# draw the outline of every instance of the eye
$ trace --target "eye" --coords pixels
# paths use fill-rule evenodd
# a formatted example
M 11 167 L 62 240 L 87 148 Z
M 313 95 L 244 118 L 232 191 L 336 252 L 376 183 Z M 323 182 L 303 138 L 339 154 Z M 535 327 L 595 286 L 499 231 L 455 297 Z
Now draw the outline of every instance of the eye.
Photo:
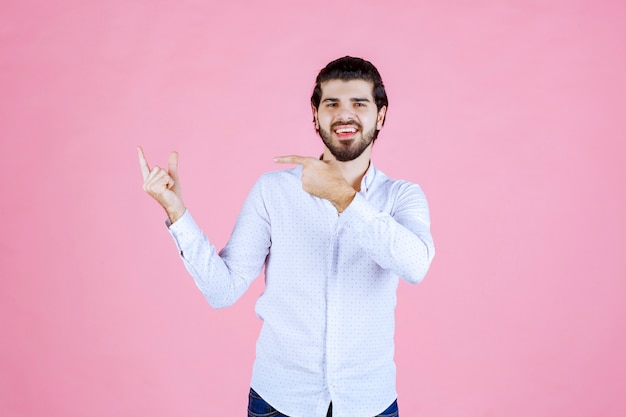
M 356 102 L 355 105 L 357 107 L 366 107 L 366 103 L 360 102 Z
M 326 105 L 326 107 L 337 107 L 337 103 L 332 102 L 328 102 Z

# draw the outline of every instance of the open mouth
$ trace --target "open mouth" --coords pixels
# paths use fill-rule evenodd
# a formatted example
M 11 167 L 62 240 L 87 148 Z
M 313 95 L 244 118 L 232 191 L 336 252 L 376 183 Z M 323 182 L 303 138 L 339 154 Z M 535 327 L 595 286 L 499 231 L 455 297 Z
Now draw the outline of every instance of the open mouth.
M 340 140 L 352 139 L 358 131 L 357 127 L 353 126 L 340 126 L 336 128 L 335 127 L 334 132 Z

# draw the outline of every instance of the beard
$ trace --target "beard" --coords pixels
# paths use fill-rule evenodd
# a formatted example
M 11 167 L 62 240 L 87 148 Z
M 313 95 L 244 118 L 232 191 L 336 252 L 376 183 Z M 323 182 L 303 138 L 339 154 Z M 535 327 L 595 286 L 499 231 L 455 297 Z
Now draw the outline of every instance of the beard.
M 323 142 L 337 161 L 345 162 L 347 161 L 351 161 L 359 157 L 376 138 L 378 134 L 376 127 L 367 132 L 362 132 L 361 125 L 357 123 L 357 126 L 362 135 L 361 139 L 353 139 L 338 141 L 338 143 L 334 143 L 333 141 L 331 132 L 334 127 L 332 126 L 330 131 L 327 131 L 320 127 L 318 132 Z

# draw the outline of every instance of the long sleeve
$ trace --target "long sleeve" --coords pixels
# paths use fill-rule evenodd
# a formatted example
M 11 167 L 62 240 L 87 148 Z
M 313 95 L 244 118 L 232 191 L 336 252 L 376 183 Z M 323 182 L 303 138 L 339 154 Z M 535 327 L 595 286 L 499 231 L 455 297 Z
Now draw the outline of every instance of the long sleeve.
M 185 265 L 209 303 L 215 307 L 225 307 L 235 302 L 265 266 L 265 288 L 255 304 L 255 314 L 263 322 L 258 340 L 251 385 L 263 398 L 288 415 L 307 417 L 325 417 L 329 402 L 333 402 L 333 414 L 344 416 L 373 416 L 396 399 L 394 352 L 394 314 L 399 277 L 415 284 L 422 279 L 434 255 L 427 202 L 419 186 L 405 181 L 391 179 L 371 165 L 362 181 L 361 190 L 347 209 L 340 216 L 329 201 L 312 196 L 302 189 L 302 167 L 268 173 L 261 176 L 247 198 L 226 247 L 218 253 L 187 212 L 170 229 Z
M 377 209 L 370 204 L 364 196 L 358 193 L 348 208 L 342 213 L 341 218 L 346 228 L 356 235 L 355 239 L 372 259 L 381 267 L 392 271 L 410 283 L 418 283 L 423 279 L 430 265 L 435 253 L 430 227 L 429 211 L 426 199 L 419 185 L 399 181 L 394 184 L 400 188 L 390 195 L 395 195 L 395 200 L 390 201 L 389 213 Z
M 258 276 L 262 269 L 269 250 L 270 242 L 270 230 L 268 217 L 264 207 L 259 184 L 257 184 L 250 193 L 239 215 L 231 237 L 225 248 L 218 252 L 195 222 L 188 211 L 176 222 L 170 225 L 169 230 L 177 246 L 184 265 L 211 306 L 218 308 L 226 307 L 233 304 L 247 289 L 253 280 Z

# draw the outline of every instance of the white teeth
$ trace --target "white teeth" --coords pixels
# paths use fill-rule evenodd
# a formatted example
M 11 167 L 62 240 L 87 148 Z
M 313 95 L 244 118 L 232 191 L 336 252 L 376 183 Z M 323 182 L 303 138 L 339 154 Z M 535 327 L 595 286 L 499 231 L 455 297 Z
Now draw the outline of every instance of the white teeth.
M 355 133 L 356 131 L 356 129 L 354 128 L 340 128 L 336 130 L 336 133 Z

